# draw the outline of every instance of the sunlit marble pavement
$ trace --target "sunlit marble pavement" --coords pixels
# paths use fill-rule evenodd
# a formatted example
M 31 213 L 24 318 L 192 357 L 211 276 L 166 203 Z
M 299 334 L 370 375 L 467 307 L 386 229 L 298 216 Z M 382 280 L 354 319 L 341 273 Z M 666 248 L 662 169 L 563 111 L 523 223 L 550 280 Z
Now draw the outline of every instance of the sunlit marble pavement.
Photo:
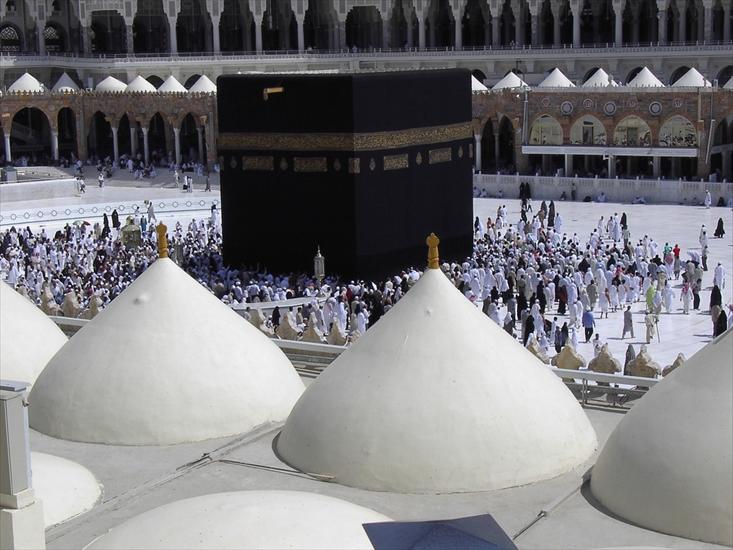
M 606 219 L 615 213 L 626 212 L 632 239 L 637 240 L 647 234 L 658 242 L 661 250 L 665 242 L 678 243 L 682 250 L 681 257 L 686 259 L 688 250 L 700 250 L 698 236 L 702 223 L 708 228 L 709 242 L 708 270 L 703 277 L 704 290 L 701 294 L 701 310 L 683 315 L 680 295 L 681 279 L 674 282 L 675 299 L 673 313 L 660 315 L 659 336 L 647 348 L 652 358 L 665 368 L 682 352 L 687 358 L 712 339 L 712 323 L 708 310 L 714 268 L 718 261 L 726 268 L 727 280 L 723 295 L 724 304 L 733 304 L 733 211 L 728 208 L 712 208 L 672 205 L 636 205 L 609 203 L 554 202 L 563 219 L 563 233 L 577 233 L 583 242 L 596 227 L 601 214 Z M 640 301 L 631 308 L 634 313 L 635 338 L 620 339 L 624 319 L 621 312 L 609 313 L 608 319 L 599 319 L 600 311 L 596 310 L 596 330 L 617 359 L 623 362 L 627 345 L 632 342 L 638 354 L 640 344 L 645 343 L 645 329 L 643 320 L 645 303 Z M 502 204 L 506 205 L 510 222 L 517 223 L 520 213 L 520 201 L 508 199 L 474 199 L 474 213 L 484 221 L 489 217 L 495 220 L 497 208 Z M 593 357 L 593 345 L 584 343 L 584 336 L 579 333 L 579 352 L 588 360 Z M 721 239 L 712 238 L 712 234 L 719 218 L 724 220 L 726 235 Z M 535 210 L 539 208 L 541 201 L 533 201 Z M 566 316 L 557 316 L 561 323 Z M 557 314 L 550 310 L 551 318 Z M 554 348 L 549 355 L 554 355 Z

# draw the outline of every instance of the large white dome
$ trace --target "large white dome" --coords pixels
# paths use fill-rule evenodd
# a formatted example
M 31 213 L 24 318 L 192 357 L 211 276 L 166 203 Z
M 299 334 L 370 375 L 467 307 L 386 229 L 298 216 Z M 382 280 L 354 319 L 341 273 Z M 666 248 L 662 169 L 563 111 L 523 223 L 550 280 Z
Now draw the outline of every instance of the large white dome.
M 32 452 L 31 456 L 32 474 L 32 484 L 35 494 L 43 503 L 44 518 L 45 526 L 49 527 L 67 520 L 91 509 L 101 496 L 101 487 L 91 472 L 79 464 L 63 458 L 42 453 Z
M 277 450 L 285 461 L 303 471 L 333 476 L 335 482 L 367 489 L 400 492 L 451 492 L 492 490 L 538 481 L 565 473 L 587 459 L 597 446 L 595 434 L 584 412 L 560 379 L 460 294 L 440 270 L 430 268 L 394 308 L 344 353 L 309 386 L 292 411 L 278 439 Z
M 168 258 L 160 258 L 106 308 L 76 334 L 48 365 L 31 392 L 30 423 L 33 428 L 51 436 L 77 441 L 129 445 L 161 445 L 195 441 L 248 432 L 261 425 L 283 421 L 302 392 L 303 384 L 290 362 L 274 343 L 208 292 Z
M 591 490 L 600 503 L 613 513 L 641 526 L 672 535 L 729 546 L 733 545 L 733 360 L 733 328 L 703 348 L 657 385 L 628 412 L 607 441 L 592 471 Z
M 164 505 L 132 518 L 99 538 L 87 547 L 88 550 L 133 550 L 140 549 L 153 550 L 186 548 L 191 550 L 208 549 L 364 549 L 372 546 L 362 526 L 365 523 L 392 521 L 388 517 L 366 508 L 338 499 L 318 494 L 292 491 L 244 491 L 213 494 L 186 499 Z
M 0 378 L 33 384 L 43 369 L 58 350 L 67 342 L 67 338 L 57 325 L 27 299 L 19 294 L 4 282 L 0 281 Z

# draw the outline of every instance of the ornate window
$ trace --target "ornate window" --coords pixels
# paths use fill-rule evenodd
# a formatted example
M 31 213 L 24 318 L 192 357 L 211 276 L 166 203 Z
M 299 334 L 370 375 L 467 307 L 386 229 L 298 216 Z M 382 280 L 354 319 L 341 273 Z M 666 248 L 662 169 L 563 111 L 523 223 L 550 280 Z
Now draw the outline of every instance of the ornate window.
M 555 119 L 548 115 L 543 115 L 533 123 L 530 133 L 529 142 L 530 145 L 562 145 L 563 141 L 563 134 L 561 124 Z
M 20 37 L 17 30 L 12 26 L 10 25 L 0 28 L 0 51 L 9 52 L 19 52 L 21 49 L 21 44 Z
M 637 116 L 629 116 L 622 120 L 616 127 L 614 134 L 614 145 L 620 146 L 637 147 L 647 147 L 651 146 L 651 132 L 647 123 Z
M 677 115 L 668 119 L 661 127 L 659 137 L 659 145 L 663 147 L 695 147 L 698 145 L 697 140 L 697 135 L 694 125 L 687 119 L 681 116 Z
M 589 115 L 585 115 L 576 121 L 571 128 L 570 135 L 571 143 L 575 145 L 607 145 L 607 137 L 605 128 L 601 122 L 595 117 Z

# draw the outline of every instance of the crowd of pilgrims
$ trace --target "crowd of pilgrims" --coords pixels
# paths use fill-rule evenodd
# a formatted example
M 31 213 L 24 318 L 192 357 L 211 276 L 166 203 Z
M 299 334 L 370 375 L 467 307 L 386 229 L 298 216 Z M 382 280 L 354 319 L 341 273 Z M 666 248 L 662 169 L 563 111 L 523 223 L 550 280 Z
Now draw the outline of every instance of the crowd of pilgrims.
M 544 350 L 575 344 L 582 326 L 587 342 L 593 333 L 596 313 L 602 317 L 642 300 L 649 314 L 672 313 L 680 303 L 683 314 L 700 308 L 700 294 L 707 265 L 708 233 L 704 225 L 699 232 L 700 249 L 689 250 L 685 256 L 676 244 L 660 244 L 650 236 L 632 239 L 626 213 L 602 217 L 587 238 L 565 233 L 563 219 L 554 202 L 542 203 L 534 213 L 531 199 L 523 197 L 520 219 L 511 224 L 505 205 L 498 208 L 495 217 L 474 222 L 474 254 L 461 263 L 443 263 L 442 269 L 456 287 L 491 319 L 526 344 L 532 336 Z M 394 305 L 420 277 L 420 271 L 412 267 L 381 282 L 349 281 L 327 278 L 320 284 L 308 274 L 276 275 L 228 268 L 223 261 L 219 213 L 214 206 L 210 215 L 168 229 L 169 246 L 180 266 L 226 304 L 245 304 L 245 317 L 250 317 L 249 303 L 274 302 L 301 297 L 311 298 L 295 308 L 277 308 L 263 321 L 274 329 L 285 319 L 300 332 L 311 322 L 325 335 L 337 325 L 343 334 L 361 335 Z M 68 225 L 51 235 L 44 231 L 10 228 L 0 235 L 0 277 L 40 306 L 44 295 L 51 296 L 67 315 L 88 309 L 93 301 L 102 308 L 129 286 L 157 257 L 156 215 L 150 205 L 147 212 L 136 212 L 130 221 L 142 230 L 142 245 L 127 249 L 120 238 L 121 222 L 116 211 L 93 226 L 85 222 Z M 727 329 L 729 308 L 723 309 L 721 290 L 725 287 L 725 271 L 719 263 L 713 270 L 713 285 L 709 307 L 715 334 Z M 623 335 L 634 330 L 629 311 L 623 313 Z M 713 237 L 722 237 L 726 231 L 720 218 Z

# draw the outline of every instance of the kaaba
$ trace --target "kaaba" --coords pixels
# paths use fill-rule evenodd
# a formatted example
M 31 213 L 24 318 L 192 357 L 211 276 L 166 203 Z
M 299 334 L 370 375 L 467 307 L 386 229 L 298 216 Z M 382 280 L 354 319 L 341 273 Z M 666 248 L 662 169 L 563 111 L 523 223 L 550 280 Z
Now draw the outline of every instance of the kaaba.
M 224 260 L 230 267 L 256 267 L 278 273 L 311 272 L 318 246 L 326 259 L 326 272 L 344 277 L 379 279 L 412 266 L 422 268 L 426 261 L 425 237 L 433 231 L 441 238 L 441 260 L 462 260 L 472 252 L 472 178 L 473 146 L 470 72 L 460 69 L 354 73 L 226 75 L 218 78 L 218 114 Z

